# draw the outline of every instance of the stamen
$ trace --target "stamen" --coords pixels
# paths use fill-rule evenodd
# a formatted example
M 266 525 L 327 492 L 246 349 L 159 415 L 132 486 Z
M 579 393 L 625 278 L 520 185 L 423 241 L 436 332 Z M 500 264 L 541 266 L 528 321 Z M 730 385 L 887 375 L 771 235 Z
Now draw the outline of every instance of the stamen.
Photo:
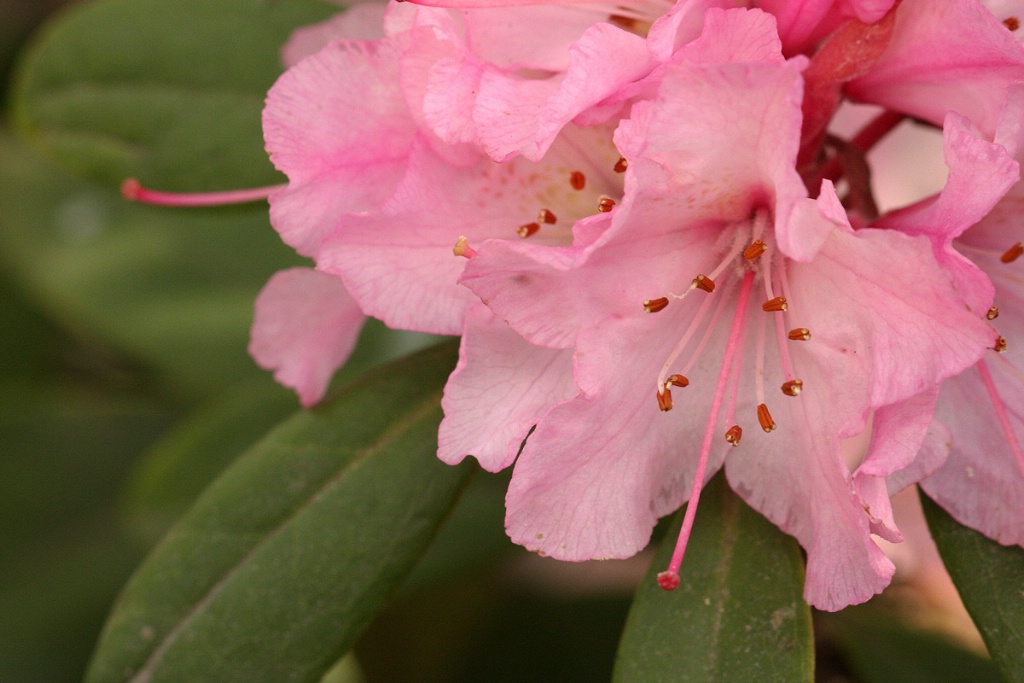
M 613 167 L 614 172 L 619 173 L 623 173 L 627 170 L 628 166 L 628 162 L 624 157 L 620 157 Z
M 757 345 L 756 349 L 755 384 L 755 389 L 756 399 L 759 404 L 765 403 L 764 381 L 765 367 L 766 318 L 762 316 L 758 321 Z
M 1003 263 L 1007 264 L 1015 261 L 1022 255 L 1024 255 L 1024 244 L 1018 242 L 1001 255 L 1000 260 Z
M 976 365 L 996 414 L 997 419 L 1003 431 L 1009 447 L 1013 454 L 1019 470 L 1024 476 L 1024 452 L 1010 421 L 1008 413 L 995 385 L 985 361 L 983 360 Z
M 782 393 L 783 393 L 789 396 L 797 396 L 801 393 L 803 386 L 801 379 L 794 379 L 783 383 L 781 387 Z
M 658 312 L 667 307 L 669 303 L 669 299 L 665 297 L 661 297 L 651 300 L 645 300 L 643 303 L 644 311 L 647 313 L 653 313 Z
M 613 199 L 606 197 L 601 197 L 598 203 L 598 212 L 610 212 L 616 203 Z
M 768 248 L 762 240 L 759 239 L 752 242 L 743 252 L 744 259 L 749 260 L 754 260 L 760 257 Z
M 581 171 L 573 171 L 570 175 L 570 184 L 572 188 L 578 191 L 583 190 L 586 185 L 586 177 Z
M 556 216 L 550 210 L 546 208 L 542 208 L 538 213 L 537 222 L 540 223 L 554 224 L 557 220 Z
M 999 315 L 999 309 L 993 305 L 986 314 L 986 318 L 989 320 L 995 320 Z
M 726 441 L 735 447 L 738 446 L 742 436 L 742 428 L 737 425 L 733 425 L 726 431 L 725 436 Z
M 658 585 L 666 590 L 672 590 L 678 587 L 678 575 L 692 528 L 702 489 L 706 470 L 715 430 L 725 393 L 731 365 L 736 355 L 736 350 L 743 331 L 748 304 L 753 283 L 754 271 L 748 271 L 744 275 L 740 289 L 735 314 L 729 335 L 705 431 L 694 479 L 676 546 L 667 569 L 658 575 Z
M 784 373 L 784 382 L 781 387 L 784 394 L 791 396 L 798 396 L 802 391 L 804 382 L 794 376 L 793 366 L 786 341 L 785 316 L 775 316 L 776 341 Z M 777 275 L 783 293 L 789 295 L 789 284 L 786 269 L 786 262 L 783 258 L 777 265 Z
M 737 255 L 742 249 L 742 240 L 736 240 L 733 246 L 727 254 L 709 275 L 700 274 L 692 280 L 689 288 L 681 294 L 669 293 L 668 298 L 679 300 L 685 299 L 689 293 L 696 289 L 700 289 L 706 292 L 714 292 L 716 285 L 715 280 L 735 259 Z
M 468 259 L 476 255 L 477 252 L 468 244 L 468 239 L 464 236 L 459 236 L 453 250 L 454 255 L 464 257 Z
M 516 233 L 522 238 L 526 238 L 531 236 L 539 231 L 540 227 L 539 223 L 535 222 L 524 224 L 518 227 Z
M 767 433 L 771 432 L 776 428 L 776 424 L 773 419 L 765 403 L 762 403 L 757 406 L 757 418 L 763 430 Z
M 783 312 L 788 310 L 788 304 L 786 298 L 782 296 L 777 296 L 763 303 L 761 307 L 764 312 Z
M 657 393 L 657 399 L 660 410 L 666 412 L 672 409 L 672 402 L 671 391 L 666 387 L 661 387 Z
M 633 32 L 639 23 L 637 19 L 616 14 L 610 14 L 608 20 L 610 23 L 626 31 Z
M 709 293 L 713 292 L 715 289 L 715 282 L 710 278 L 699 273 L 696 278 L 692 282 L 693 287 L 697 288 Z
M 796 328 L 789 331 L 788 336 L 789 339 L 795 341 L 806 341 L 811 339 L 810 331 L 806 328 Z
M 703 334 L 684 365 L 682 367 L 681 371 L 684 375 L 692 370 L 709 341 L 714 330 L 717 329 L 718 323 L 728 300 L 726 296 L 718 299 L 716 307 L 708 324 L 705 328 Z M 677 356 L 673 356 L 664 365 L 659 377 L 663 376 Z
M 737 437 L 735 442 L 730 442 L 733 446 L 738 445 L 739 437 L 742 433 L 742 429 L 736 424 L 736 410 L 740 379 L 742 375 L 742 370 L 744 362 L 744 346 L 746 338 L 745 335 L 740 337 L 737 345 L 736 354 L 731 374 L 729 387 L 726 400 L 726 407 L 724 421 L 725 424 L 733 424 L 736 430 Z M 729 435 L 727 431 L 726 437 L 729 441 Z
M 1003 20 L 1003 25 L 1011 31 L 1016 31 L 1021 26 L 1019 19 L 1011 16 Z
M 673 374 L 667 378 L 666 383 L 670 385 L 682 388 L 689 386 L 689 380 L 684 376 L 680 374 Z
M 726 299 L 709 297 L 704 300 L 681 337 L 664 363 L 656 381 L 656 388 L 660 392 L 667 386 L 669 369 L 685 348 L 706 316 L 711 304 L 717 299 L 719 307 L 712 319 L 712 324 L 707 327 L 704 337 L 698 345 L 697 354 L 701 350 L 709 337 L 712 330 L 722 303 Z M 682 372 L 684 374 L 689 371 L 689 366 L 685 366 Z
M 176 193 L 153 190 L 143 187 L 136 178 L 128 178 L 121 184 L 121 194 L 125 199 L 151 205 L 183 207 L 198 207 L 237 204 L 265 200 L 273 193 L 287 186 L 279 185 L 230 191 L 202 193 Z
M 996 340 L 993 348 L 996 352 L 1001 353 L 1005 352 L 1007 348 L 1007 342 L 1005 338 L 999 335 Z

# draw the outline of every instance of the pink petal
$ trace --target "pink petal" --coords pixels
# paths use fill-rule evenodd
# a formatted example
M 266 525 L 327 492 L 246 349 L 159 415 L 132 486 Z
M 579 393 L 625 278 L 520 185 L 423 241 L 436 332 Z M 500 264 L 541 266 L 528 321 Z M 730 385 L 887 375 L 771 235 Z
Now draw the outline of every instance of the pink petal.
M 845 305 L 809 303 L 808 308 L 826 313 L 818 327 L 842 329 L 852 324 L 861 331 L 870 330 L 874 341 L 865 351 L 870 354 L 871 377 L 875 377 L 870 402 L 875 407 L 892 404 L 918 394 L 970 366 L 994 343 L 995 334 L 980 316 L 965 309 L 947 274 L 936 261 L 928 241 L 922 237 L 915 238 L 890 230 L 862 229 L 854 235 L 836 230 L 813 262 L 801 265 L 801 272 L 818 285 L 818 291 L 835 290 L 850 301 Z
M 470 166 L 457 167 L 438 157 L 427 144 L 418 144 L 409 158 L 407 176 L 380 212 L 345 216 L 318 256 L 319 268 L 342 275 L 349 289 L 367 313 L 394 327 L 443 334 L 459 334 L 466 308 L 476 297 L 456 281 L 468 261 L 453 255 L 452 249 L 460 236 L 466 236 L 472 247 L 482 249 L 486 240 L 525 242 L 517 234 L 517 227 L 535 220 L 541 208 L 548 208 L 557 218 L 556 225 L 547 224 L 528 241 L 544 245 L 569 241 L 569 228 L 577 218 L 593 212 L 605 182 L 594 173 L 583 192 L 571 188 L 569 169 L 587 169 L 587 159 L 574 150 L 584 149 L 595 156 L 602 155 L 601 165 L 610 168 L 617 157 L 606 129 L 567 130 L 540 165 L 518 158 L 501 166 L 485 158 Z
M 782 47 L 776 28 L 776 20 L 771 14 L 758 10 L 709 8 L 704 17 L 704 23 L 700 36 L 679 49 L 679 56 L 674 59 L 703 64 L 729 64 L 765 62 L 783 63 Z
M 519 152 L 531 160 L 538 160 L 544 155 L 561 129 L 580 113 L 614 94 L 617 89 L 638 79 L 654 67 L 642 38 L 605 23 L 599 23 L 588 29 L 569 49 L 569 60 L 564 77 L 541 80 L 531 80 L 492 70 L 483 75 L 474 115 L 482 145 L 492 158 L 502 161 Z
M 1021 521 L 1024 516 L 1024 478 L 997 417 L 995 403 L 985 388 L 978 370 L 972 369 L 944 383 L 940 395 L 938 417 L 951 430 L 953 448 L 945 465 L 922 483 L 922 487 L 957 519 L 1004 544 L 1024 544 Z M 1024 436 L 1024 423 L 1020 410 L 1024 388 L 1021 369 L 1024 365 L 1024 347 L 1012 341 L 1024 338 L 1024 301 L 1019 274 L 1019 263 L 1003 263 L 999 257 L 1011 242 L 1020 239 L 1020 217 L 1024 199 L 1024 184 L 1019 183 L 985 218 L 953 244 L 968 255 L 993 278 L 1000 314 L 994 323 L 1010 342 L 1005 353 L 987 355 L 985 362 L 1018 441 Z
M 249 353 L 261 368 L 274 371 L 274 377 L 279 383 L 295 389 L 304 407 L 312 406 L 322 398 L 333 374 L 346 360 L 354 347 L 365 318 L 338 278 L 306 268 L 295 268 L 275 273 L 256 299 Z
M 946 185 L 938 196 L 907 208 L 889 213 L 876 223 L 877 227 L 897 230 L 910 234 L 928 236 L 932 241 L 938 259 L 952 275 L 956 286 L 970 309 L 982 315 L 991 305 L 993 292 L 989 278 L 975 265 L 953 250 L 950 242 L 990 212 L 1020 177 L 1018 163 L 1009 157 L 1003 145 L 991 143 L 981 138 L 974 126 L 961 116 L 951 113 L 946 119 L 944 130 L 945 158 L 950 170 Z M 1013 242 L 1008 241 L 1004 250 Z
M 950 428 L 953 434 L 953 448 L 946 463 L 934 474 L 921 482 L 921 487 L 960 522 L 1005 545 L 1024 545 L 1024 478 L 1009 449 L 1005 435 L 996 418 L 992 405 L 976 370 L 972 370 L 944 383 L 940 397 L 939 416 Z M 1004 398 L 1012 426 L 1019 438 L 1024 435 L 1024 417 L 1020 410 L 1022 392 L 1020 365 L 997 360 L 987 362 L 999 392 Z
M 814 426 L 827 419 L 820 411 L 822 404 L 808 397 L 798 399 L 805 416 L 802 421 L 810 430 L 797 432 L 798 439 L 783 441 L 775 434 L 768 435 L 757 444 L 743 444 L 727 457 L 726 470 L 730 484 L 746 501 L 785 531 L 797 537 L 807 552 L 807 573 L 803 598 L 818 609 L 833 611 L 865 601 L 888 585 L 895 568 L 869 536 L 869 520 L 851 487 L 848 474 L 840 461 L 838 443 Z
M 822 38 L 843 23 L 854 17 L 866 24 L 872 24 L 880 20 L 894 4 L 893 0 L 773 0 L 759 0 L 758 7 L 777 16 L 779 28 L 778 32 L 785 46 L 787 54 L 797 54 L 806 51 Z
M 881 408 L 873 416 L 871 439 L 866 456 L 854 473 L 854 486 L 871 518 L 871 532 L 891 542 L 902 542 L 902 537 L 894 522 L 890 496 L 896 492 L 888 489 L 889 477 L 910 467 L 920 449 L 933 416 L 938 395 L 938 386 L 907 400 Z
M 1024 47 L 981 3 L 974 0 L 903 0 L 897 11 L 893 37 L 885 52 L 868 73 L 846 85 L 846 91 L 853 99 L 879 104 L 941 125 L 948 111 L 955 111 L 975 122 L 987 136 L 991 136 L 995 128 L 1007 87 L 1019 81 L 1024 59 Z
M 366 41 L 379 39 L 384 37 L 383 25 L 385 5 L 374 2 L 358 4 L 324 22 L 300 28 L 293 32 L 282 49 L 282 59 L 284 64 L 290 68 L 306 57 L 316 53 L 333 41 L 345 39 Z
M 470 308 L 462 340 L 459 363 L 446 386 L 442 403 L 445 413 L 439 432 L 439 458 L 446 463 L 457 464 L 467 455 L 474 456 L 485 470 L 496 472 L 510 465 L 515 459 L 522 443 L 531 429 L 549 408 L 576 395 L 577 391 L 573 382 L 571 351 L 551 350 L 529 344 L 479 303 Z
M 655 380 L 663 358 L 655 353 L 637 353 L 637 339 L 647 339 L 653 348 L 672 346 L 676 332 L 670 326 L 653 324 L 652 317 L 612 322 L 580 336 L 576 359 L 585 358 L 592 369 L 587 394 L 552 408 L 541 420 L 516 463 L 506 500 L 506 530 L 513 541 L 542 554 L 571 561 L 629 557 L 645 547 L 657 518 L 678 508 L 685 500 L 696 467 L 698 439 L 707 415 L 699 406 L 687 407 L 685 389 L 679 392 L 680 403 L 670 414 L 657 410 Z M 694 373 L 694 383 L 714 376 L 714 361 Z M 719 465 L 727 445 L 723 440 L 713 455 L 708 477 Z
M 342 42 L 332 44 L 287 71 L 269 92 L 262 120 L 267 147 L 274 165 L 289 177 L 289 187 L 271 197 L 272 221 L 286 242 L 305 255 L 314 256 L 324 237 L 332 231 L 341 211 L 365 211 L 380 204 L 400 179 L 415 132 L 399 87 L 397 56 L 400 41 L 390 39 L 375 43 Z M 375 93 L 374 97 L 364 96 L 369 89 Z
M 652 54 L 659 62 L 667 62 L 679 48 L 697 38 L 703 31 L 707 11 L 712 8 L 720 8 L 727 9 L 736 7 L 736 3 L 729 0 L 681 0 L 673 5 L 664 15 L 654 22 L 647 36 L 648 46 Z

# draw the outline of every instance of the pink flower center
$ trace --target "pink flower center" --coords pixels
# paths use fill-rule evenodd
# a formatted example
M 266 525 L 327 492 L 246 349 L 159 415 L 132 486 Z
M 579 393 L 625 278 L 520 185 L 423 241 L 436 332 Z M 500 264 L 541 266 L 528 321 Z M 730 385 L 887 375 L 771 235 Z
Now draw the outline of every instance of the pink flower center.
M 802 393 L 803 382 L 795 376 L 788 346 L 790 341 L 808 341 L 812 335 L 806 327 L 786 325 L 791 314 L 784 258 L 779 255 L 768 227 L 770 219 L 768 210 L 758 210 L 750 220 L 729 225 L 723 233 L 731 237 L 723 257 L 708 274 L 697 273 L 685 291 L 643 301 L 644 311 L 656 313 L 691 296 L 705 296 L 677 342 L 667 357 L 656 379 L 656 402 L 663 412 L 673 409 L 672 388 L 685 388 L 691 383 L 686 376 L 697 362 L 731 302 L 736 303 L 721 366 L 715 386 L 688 505 L 673 557 L 667 570 L 659 576 L 659 585 L 669 591 L 678 586 L 678 576 L 696 511 L 716 430 L 724 411 L 725 440 L 734 447 L 740 444 L 743 432 L 736 415 L 745 342 L 748 336 L 748 314 L 756 283 L 761 282 L 764 297 L 760 304 L 761 315 L 756 322 L 756 342 L 754 379 L 756 402 L 755 418 L 763 431 L 770 434 L 777 426 L 769 409 L 764 386 L 768 317 L 773 317 L 783 381 L 779 388 L 785 396 L 796 397 Z M 729 295 L 738 288 L 736 298 Z

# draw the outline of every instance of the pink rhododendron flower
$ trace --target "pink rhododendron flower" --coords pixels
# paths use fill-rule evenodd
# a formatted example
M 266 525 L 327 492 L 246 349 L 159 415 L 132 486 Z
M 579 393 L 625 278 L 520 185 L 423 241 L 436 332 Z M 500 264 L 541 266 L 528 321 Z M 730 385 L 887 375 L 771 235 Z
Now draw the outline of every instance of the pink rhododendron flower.
M 269 93 L 263 123 L 268 152 L 289 183 L 270 194 L 272 222 L 284 240 L 317 266 L 278 274 L 258 299 L 251 352 L 309 405 L 319 399 L 333 370 L 346 359 L 364 313 L 397 328 L 463 336 L 459 363 L 445 390 L 438 457 L 452 464 L 472 455 L 489 471 L 514 466 L 507 502 L 507 533 L 525 547 L 566 561 L 630 556 L 644 547 L 658 518 L 689 502 L 676 552 L 660 583 L 674 587 L 704 481 L 721 466 L 738 493 L 807 550 L 806 601 L 829 611 L 867 599 L 886 586 L 894 570 L 871 536 L 899 542 L 890 494 L 929 475 L 926 487 L 960 518 L 1006 540 L 1011 516 L 979 501 L 999 481 L 998 502 L 1020 493 L 1008 466 L 977 463 L 994 430 L 1014 454 L 1017 415 L 999 396 L 1019 397 L 1016 366 L 980 359 L 1001 342 L 987 315 L 996 293 L 1010 299 L 1014 279 L 991 268 L 992 243 L 1010 229 L 998 203 L 1020 173 L 1006 93 L 1021 77 L 1020 45 L 1002 23 L 973 0 L 809 0 L 793 3 L 698 0 L 633 2 L 421 2 L 371 6 L 297 34 L 284 51 L 292 65 Z M 908 113 L 946 128 L 950 180 L 940 197 L 875 221 L 864 153 Z M 832 137 L 827 126 L 845 97 L 883 105 L 888 110 L 848 142 Z M 975 422 L 950 419 L 950 402 L 984 396 L 994 407 Z M 855 437 L 867 442 L 866 456 L 855 467 L 843 461 L 842 445 Z M 949 456 L 948 437 L 972 443 Z
M 991 329 L 961 304 L 949 276 L 932 254 L 928 240 L 880 230 L 853 231 L 827 180 L 817 201 L 809 199 L 795 167 L 800 142 L 803 60 L 784 62 L 776 48 L 755 61 L 720 63 L 705 58 L 750 35 L 752 13 L 710 11 L 706 35 L 680 52 L 663 77 L 656 98 L 636 105 L 615 138 L 628 163 L 624 196 L 601 237 L 576 248 L 554 249 L 504 242 L 481 244 L 461 280 L 528 340 L 543 347 L 573 348 L 578 397 L 554 406 L 539 421 L 515 467 L 507 501 L 509 535 L 527 547 L 564 559 L 628 556 L 643 547 L 657 518 L 678 507 L 723 460 L 731 484 L 748 502 L 801 541 L 808 553 L 807 601 L 828 610 L 866 599 L 887 584 L 892 567 L 870 538 L 871 522 L 840 458 L 840 440 L 863 432 L 869 411 L 902 406 L 974 362 L 995 339 Z M 913 450 L 891 448 L 884 438 L 879 448 L 899 453 L 873 456 L 883 477 L 913 457 Z M 769 376 L 784 396 L 773 400 L 764 387 Z M 878 424 L 879 434 L 903 427 L 899 420 Z

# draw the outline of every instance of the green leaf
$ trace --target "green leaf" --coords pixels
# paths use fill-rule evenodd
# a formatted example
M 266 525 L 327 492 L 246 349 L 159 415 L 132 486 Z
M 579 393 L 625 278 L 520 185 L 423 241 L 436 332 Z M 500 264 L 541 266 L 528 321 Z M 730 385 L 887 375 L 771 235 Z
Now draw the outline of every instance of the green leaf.
M 838 613 L 820 615 L 827 628 L 859 681 L 867 683 L 958 683 L 969 679 L 973 683 L 999 683 L 1003 680 L 992 662 L 953 643 L 946 637 L 901 625 L 896 615 L 872 604 L 850 608 Z
M 1003 546 L 958 522 L 927 496 L 921 495 L 922 505 L 934 539 L 948 571 L 954 582 L 967 609 L 982 635 L 994 662 L 1008 681 L 1024 682 L 1024 568 L 1024 548 L 1017 546 Z
M 139 537 L 155 543 L 192 504 L 206 486 L 232 462 L 268 432 L 269 428 L 298 410 L 299 402 L 294 392 L 274 383 L 268 372 L 221 393 L 182 421 L 144 456 L 130 478 L 126 501 L 129 520 Z M 332 383 L 336 387 L 360 377 L 371 367 L 437 342 L 436 336 L 387 330 L 379 321 L 371 319 L 365 325 L 355 352 L 335 376 Z M 499 502 L 499 515 L 503 514 L 503 502 Z M 493 520 L 493 513 L 485 518 Z
M 101 338 L 156 369 L 171 387 L 190 396 L 214 393 L 243 376 L 261 373 L 246 353 L 254 298 L 273 271 L 299 262 L 269 226 L 266 205 L 201 210 L 159 209 L 129 204 L 113 192 L 75 178 L 8 137 L 0 136 L 0 250 L 17 284 L 57 320 L 80 336 Z
M 443 466 L 435 457 L 440 391 L 456 357 L 454 344 L 441 345 L 384 368 L 351 385 L 319 409 L 297 415 L 281 425 L 218 478 L 139 569 L 114 608 L 86 680 L 92 683 L 209 681 L 284 682 L 317 681 L 342 654 L 404 576 L 435 533 L 473 469 Z
M 339 9 L 317 0 L 105 0 L 81 4 L 47 27 L 26 59 L 15 89 L 14 107 L 16 124 L 69 168 L 116 186 L 128 175 L 164 189 L 213 190 L 280 182 L 264 153 L 260 117 L 266 92 L 283 69 L 279 52 L 293 28 L 325 19 Z
M 440 532 L 401 587 L 402 595 L 418 591 L 436 583 L 458 579 L 493 564 L 521 549 L 511 543 L 504 529 L 505 506 L 504 501 L 509 479 L 507 471 L 504 475 L 492 475 L 475 477 L 468 486 Z
M 803 560 L 797 543 L 751 509 L 729 489 L 722 475 L 715 476 L 703 493 L 681 573 L 681 584 L 675 592 L 665 592 L 657 586 L 656 575 L 668 565 L 684 511 L 679 512 L 634 600 L 618 652 L 614 680 L 619 683 L 687 682 L 813 681 L 813 645 L 810 610 L 801 597 L 804 578 Z
M 273 384 L 268 378 L 262 377 L 257 381 L 246 382 L 198 410 L 180 423 L 153 447 L 138 464 L 128 482 L 125 507 L 128 519 L 135 533 L 148 542 L 155 543 L 192 504 L 206 487 L 231 463 L 269 431 L 271 427 L 298 410 L 297 399 L 293 393 Z

